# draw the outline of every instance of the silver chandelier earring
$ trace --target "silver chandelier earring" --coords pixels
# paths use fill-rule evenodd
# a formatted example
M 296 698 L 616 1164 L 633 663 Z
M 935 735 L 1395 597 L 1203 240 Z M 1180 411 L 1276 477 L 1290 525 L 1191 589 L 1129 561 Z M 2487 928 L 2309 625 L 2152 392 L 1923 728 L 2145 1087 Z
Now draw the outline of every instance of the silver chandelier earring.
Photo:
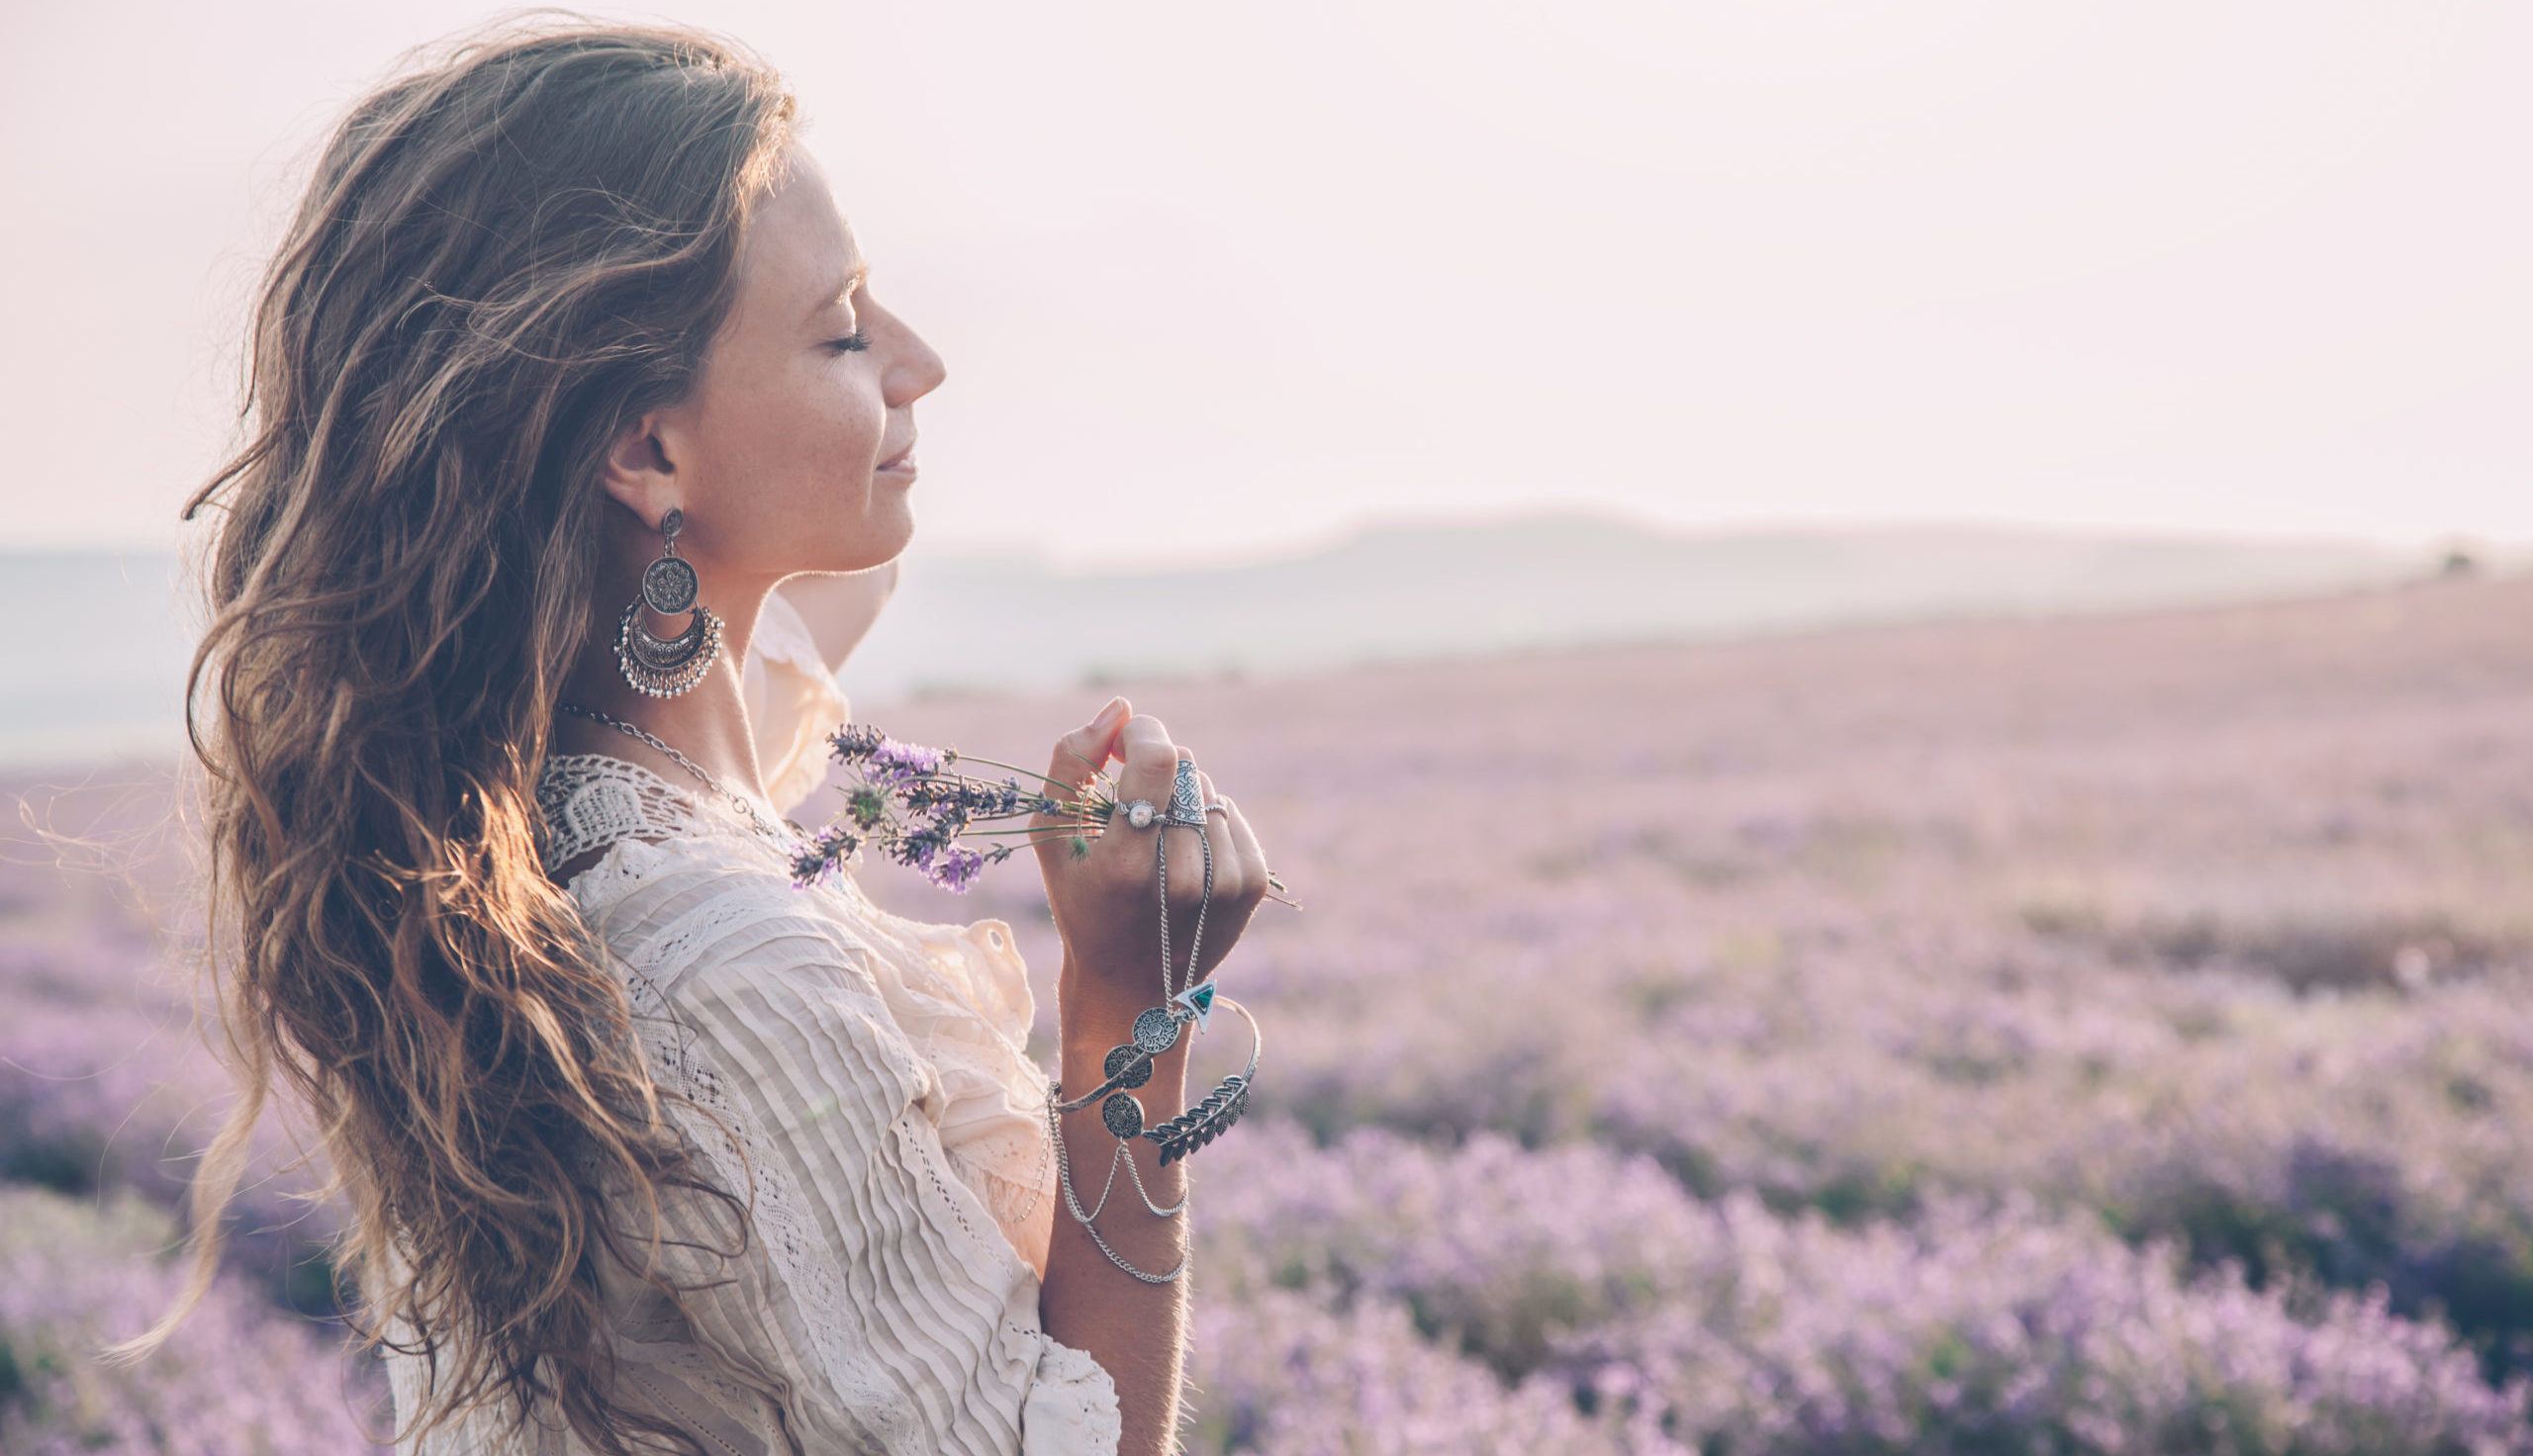
M 676 554 L 675 539 L 683 524 L 683 509 L 673 507 L 662 517 L 663 553 L 645 566 L 639 596 L 624 609 L 615 646 L 620 670 L 630 686 L 650 696 L 661 697 L 680 695 L 699 683 L 720 651 L 721 620 L 697 600 L 701 582 L 692 563 Z M 640 619 L 643 605 L 665 616 L 693 610 L 695 619 L 676 638 L 664 639 L 648 631 Z

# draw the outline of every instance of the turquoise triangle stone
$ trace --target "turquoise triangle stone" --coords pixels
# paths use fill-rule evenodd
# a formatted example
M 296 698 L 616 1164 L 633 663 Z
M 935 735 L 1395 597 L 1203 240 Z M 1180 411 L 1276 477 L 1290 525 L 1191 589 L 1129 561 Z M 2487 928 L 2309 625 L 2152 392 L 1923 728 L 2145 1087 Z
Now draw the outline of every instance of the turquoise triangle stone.
M 1206 981 L 1179 993 L 1172 999 L 1186 1006 L 1195 1013 L 1200 1032 L 1206 1028 L 1214 995 L 1214 984 L 1210 981 Z

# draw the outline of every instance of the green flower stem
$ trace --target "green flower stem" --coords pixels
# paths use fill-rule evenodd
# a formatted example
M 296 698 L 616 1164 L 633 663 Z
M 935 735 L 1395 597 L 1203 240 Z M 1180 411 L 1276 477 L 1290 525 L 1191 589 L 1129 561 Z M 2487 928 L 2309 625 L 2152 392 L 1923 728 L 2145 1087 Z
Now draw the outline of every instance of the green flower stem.
M 1007 812 L 984 813 L 971 814 L 967 822 L 972 824 L 994 822 L 1026 817 L 1033 817 L 1040 811 L 1032 810 L 1019 810 Z M 1093 821 L 1085 817 L 1080 822 L 1088 823 Z
M 1043 774 L 988 759 L 967 755 L 963 752 L 958 757 L 957 762 L 962 764 L 973 763 L 982 764 L 1038 778 L 1045 783 L 1057 783 L 1055 779 Z M 952 776 L 965 776 L 954 774 Z

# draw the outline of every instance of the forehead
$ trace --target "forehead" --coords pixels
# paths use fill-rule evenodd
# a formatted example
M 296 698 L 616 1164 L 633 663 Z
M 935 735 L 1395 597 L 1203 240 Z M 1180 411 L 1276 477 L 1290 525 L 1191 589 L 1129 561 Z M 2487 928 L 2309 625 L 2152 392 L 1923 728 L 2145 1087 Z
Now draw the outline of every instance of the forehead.
M 796 148 L 789 165 L 754 216 L 740 258 L 742 308 L 782 322 L 797 318 L 833 297 L 850 273 L 865 266 L 856 237 L 838 208 L 821 169 L 806 153 Z

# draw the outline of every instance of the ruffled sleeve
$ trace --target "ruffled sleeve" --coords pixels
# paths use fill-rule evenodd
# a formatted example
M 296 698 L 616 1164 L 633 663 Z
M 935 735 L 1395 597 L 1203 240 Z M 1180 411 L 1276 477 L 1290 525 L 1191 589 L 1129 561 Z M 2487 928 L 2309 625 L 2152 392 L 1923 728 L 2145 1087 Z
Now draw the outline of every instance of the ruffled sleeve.
M 779 1408 L 786 1431 L 810 1450 L 1024 1452 L 1024 1456 L 1113 1456 L 1122 1431 L 1114 1380 L 1086 1352 L 1054 1340 L 1040 1322 L 1040 1274 L 1017 1255 L 945 1153 L 939 1131 L 945 1080 L 901 1032 L 882 985 L 880 959 L 743 845 L 722 853 L 694 840 L 655 846 L 631 841 L 605 906 L 610 948 L 624 960 L 648 1058 L 662 1085 L 696 1099 L 728 1129 L 672 1102 L 673 1114 L 723 1186 L 746 1196 L 753 1165 L 758 1238 L 734 1272 L 712 1249 L 732 1244 L 719 1205 L 682 1192 L 663 1194 L 666 1271 L 681 1282 L 730 1281 L 687 1297 L 692 1331 Z
M 1042 1274 L 1052 1236 L 1058 1180 L 1044 1119 L 1045 1073 L 1025 1052 L 1037 1013 L 1034 995 L 1009 924 L 998 919 L 940 924 L 895 915 L 871 900 L 848 872 L 833 882 L 873 959 L 903 1034 L 937 1068 L 945 1089 L 937 1128 L 951 1167 L 985 1203 L 1017 1254 Z M 771 801 L 789 813 L 823 784 L 830 764 L 824 735 L 850 718 L 849 701 L 825 667 L 798 607 L 778 591 L 770 594 L 760 617 L 745 679 L 749 709 Z
M 934 1067 L 943 1085 L 937 1127 L 950 1166 L 982 1200 L 1017 1255 L 1043 1276 L 1058 1204 L 1058 1176 L 1045 1118 L 1047 1075 L 1026 1050 L 1035 1015 L 1034 995 L 1009 924 L 999 919 L 941 924 L 899 916 L 869 901 L 847 880 L 839 886 L 854 901 L 845 931 L 874 952 L 873 965 L 903 1034 Z
M 779 810 L 789 814 L 823 784 L 830 767 L 826 735 L 852 716 L 849 699 L 824 662 L 811 631 L 794 603 L 779 589 L 766 596 L 742 674 L 742 687 L 769 799 Z

